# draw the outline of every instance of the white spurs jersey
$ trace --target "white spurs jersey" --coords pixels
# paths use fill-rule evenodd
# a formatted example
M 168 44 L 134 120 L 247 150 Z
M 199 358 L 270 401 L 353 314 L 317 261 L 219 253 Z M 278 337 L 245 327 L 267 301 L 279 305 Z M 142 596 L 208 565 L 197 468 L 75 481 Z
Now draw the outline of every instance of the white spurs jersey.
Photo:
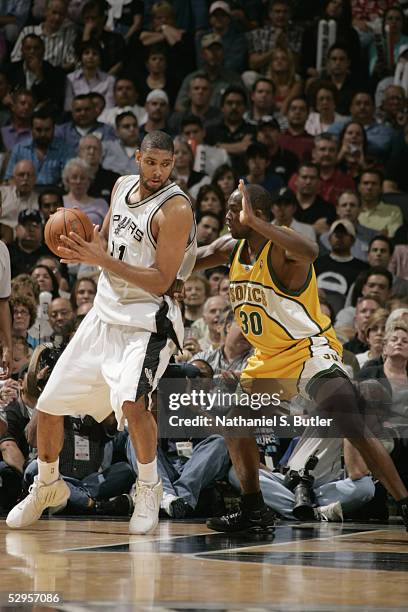
M 156 252 L 156 245 L 151 226 L 154 215 L 166 201 L 175 196 L 181 196 L 189 200 L 183 191 L 173 182 L 163 187 L 156 193 L 137 203 L 129 203 L 129 197 L 139 186 L 139 176 L 132 175 L 123 177 L 118 186 L 111 204 L 111 212 L 108 249 L 112 256 L 132 265 L 148 268 L 154 264 Z M 99 278 L 94 305 L 100 318 L 107 323 L 132 326 L 157 333 L 156 314 L 165 300 L 169 308 L 167 316 L 175 325 L 177 336 L 182 337 L 180 308 L 167 296 L 154 295 L 135 285 L 131 284 L 114 274 L 103 270 Z M 196 225 L 194 219 L 184 257 L 177 278 L 184 280 L 190 275 L 195 263 L 197 249 L 196 234 Z M 171 243 L 167 247 L 173 249 Z

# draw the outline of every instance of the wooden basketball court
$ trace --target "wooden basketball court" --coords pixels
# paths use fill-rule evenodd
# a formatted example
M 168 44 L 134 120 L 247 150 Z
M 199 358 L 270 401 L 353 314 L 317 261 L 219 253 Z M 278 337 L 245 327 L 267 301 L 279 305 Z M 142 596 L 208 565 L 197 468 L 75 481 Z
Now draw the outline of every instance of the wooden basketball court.
M 286 612 L 299 611 L 383 611 L 408 609 L 408 535 L 402 525 L 376 525 L 319 523 L 301 524 L 282 522 L 278 524 L 274 539 L 250 536 L 228 536 L 209 531 L 202 522 L 161 521 L 157 533 L 150 536 L 128 536 L 127 522 L 119 520 L 70 520 L 51 518 L 41 520 L 33 529 L 22 531 L 9 531 L 3 518 L 0 523 L 0 543 L 1 609 L 5 611 L 8 593 L 56 592 L 62 595 L 63 603 L 38 606 L 26 605 L 26 609 L 77 612 L 84 610 L 109 610 L 113 612 L 136 610 L 269 610 Z

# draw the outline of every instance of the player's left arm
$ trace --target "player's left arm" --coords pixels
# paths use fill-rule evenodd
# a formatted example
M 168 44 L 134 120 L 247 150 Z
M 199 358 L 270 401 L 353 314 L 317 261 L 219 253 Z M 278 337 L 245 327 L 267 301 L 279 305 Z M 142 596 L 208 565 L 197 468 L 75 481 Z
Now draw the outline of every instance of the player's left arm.
M 128 282 L 156 295 L 163 295 L 172 284 L 182 263 L 189 235 L 193 221 L 193 215 L 190 204 L 184 197 L 176 196 L 166 202 L 156 214 L 154 221 L 157 230 L 156 239 L 156 255 L 154 264 L 148 268 L 129 264 L 113 257 L 104 250 L 98 227 L 95 227 L 93 241 L 88 243 L 72 231 L 68 237 L 60 237 L 65 246 L 59 248 L 63 263 L 84 263 L 99 266 Z
M 306 237 L 288 228 L 273 225 L 257 216 L 253 210 L 247 190 L 243 181 L 240 179 L 239 188 L 242 195 L 242 209 L 240 213 L 240 222 L 248 226 L 272 242 L 276 246 L 283 250 L 288 261 L 295 261 L 307 264 L 313 263 L 317 257 L 319 252 L 318 245 L 314 242 Z

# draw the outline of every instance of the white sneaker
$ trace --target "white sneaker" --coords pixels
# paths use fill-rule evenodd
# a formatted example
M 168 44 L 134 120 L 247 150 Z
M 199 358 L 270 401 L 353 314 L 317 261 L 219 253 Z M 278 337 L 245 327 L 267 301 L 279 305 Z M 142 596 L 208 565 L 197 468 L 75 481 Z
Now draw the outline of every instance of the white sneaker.
M 32 524 L 38 520 L 46 508 L 52 508 L 64 505 L 70 496 L 70 490 L 67 484 L 61 478 L 53 483 L 46 485 L 40 482 L 37 475 L 29 489 L 29 495 L 11 510 L 6 519 L 7 526 L 11 528 L 23 528 Z
M 335 502 L 325 506 L 321 506 L 314 509 L 315 515 L 316 520 L 322 521 L 333 522 L 343 522 L 343 514 L 341 504 L 340 502 Z
M 136 486 L 136 493 L 133 499 L 134 503 L 134 509 L 133 514 L 130 520 L 129 531 L 132 534 L 146 534 L 151 532 L 157 527 L 160 504 L 163 494 L 163 489 L 161 479 L 154 485 L 150 485 L 138 480 Z

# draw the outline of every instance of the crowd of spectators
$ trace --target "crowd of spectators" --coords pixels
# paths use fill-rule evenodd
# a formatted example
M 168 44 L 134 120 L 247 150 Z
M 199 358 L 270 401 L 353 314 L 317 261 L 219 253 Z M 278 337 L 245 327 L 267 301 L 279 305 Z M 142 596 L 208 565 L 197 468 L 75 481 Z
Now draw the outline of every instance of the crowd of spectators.
M 3 510 L 12 506 L 22 485 L 29 486 L 36 469 L 33 463 L 23 481 L 23 471 L 35 455 L 35 400 L 27 386 L 27 369 L 33 350 L 41 343 L 70 335 L 92 306 L 99 271 L 87 266 L 62 265 L 43 243 L 45 221 L 58 207 L 79 208 L 100 226 L 109 208 L 110 192 L 120 174 L 139 174 L 135 154 L 144 135 L 159 128 L 174 137 L 175 163 L 172 177 L 191 198 L 196 214 L 198 245 L 204 247 L 226 236 L 225 215 L 227 202 L 239 179 L 262 186 L 272 194 L 271 222 L 291 228 L 318 242 L 321 251 L 315 265 L 322 307 L 332 321 L 345 350 L 345 360 L 355 378 L 380 380 L 394 401 L 386 422 L 399 440 L 400 472 L 407 481 L 407 450 L 402 422 L 408 411 L 408 35 L 406 2 L 391 0 L 158 0 L 0 0 L 0 195 L 1 315 L 8 296 L 7 247 L 11 264 L 12 370 L 0 391 L 0 476 L 11 492 L 0 500 Z M 201 375 L 236 380 L 252 350 L 231 317 L 228 296 L 228 266 L 192 275 L 186 283 L 184 304 L 185 344 L 177 363 L 191 362 Z M 127 439 L 116 440 L 111 422 L 103 425 L 66 418 L 65 474 L 72 489 L 71 509 L 93 512 L 130 511 L 124 496 L 132 479 L 124 463 L 134 471 L 135 462 Z M 200 446 L 197 440 L 185 456 L 170 444 L 162 451 L 162 477 L 167 486 L 163 511 L 179 517 L 195 509 L 201 489 L 228 474 L 225 445 L 218 440 Z M 336 22 L 335 40 L 324 46 L 323 65 L 318 67 L 318 22 L 322 19 Z M 347 468 L 357 481 L 369 473 L 349 452 Z M 283 516 L 292 517 L 287 494 L 278 506 Z M 76 437 L 93 441 L 86 451 L 74 448 Z M 105 473 L 107 486 L 97 487 L 94 474 Z M 119 495 L 121 504 L 110 508 L 101 502 Z M 203 473 L 203 459 L 212 464 L 211 478 Z

